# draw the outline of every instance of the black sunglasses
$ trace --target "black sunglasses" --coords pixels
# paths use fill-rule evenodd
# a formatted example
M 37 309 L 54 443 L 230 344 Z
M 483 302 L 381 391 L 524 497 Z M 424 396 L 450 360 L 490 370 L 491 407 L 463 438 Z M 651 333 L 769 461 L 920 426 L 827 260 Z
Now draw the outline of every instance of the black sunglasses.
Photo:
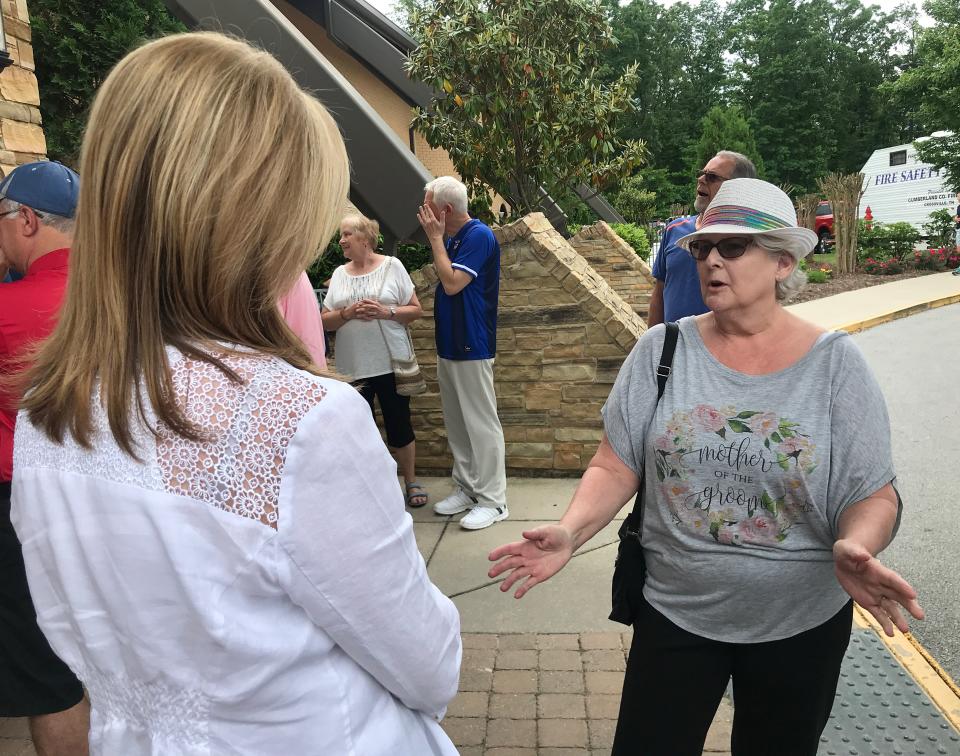
M 696 239 L 689 243 L 689 251 L 694 260 L 705 261 L 715 247 L 723 259 L 734 259 L 743 255 L 752 242 L 750 238 L 733 238 L 714 242 L 704 239 Z
M 703 170 L 697 171 L 697 178 L 705 178 L 708 183 L 719 183 L 728 180 L 728 177 L 716 173 L 711 171 Z

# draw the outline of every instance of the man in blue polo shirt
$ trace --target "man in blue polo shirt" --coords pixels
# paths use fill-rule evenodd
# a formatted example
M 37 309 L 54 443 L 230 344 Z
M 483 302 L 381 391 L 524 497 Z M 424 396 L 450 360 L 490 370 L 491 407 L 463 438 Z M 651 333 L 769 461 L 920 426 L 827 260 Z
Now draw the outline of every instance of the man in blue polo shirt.
M 466 186 L 453 177 L 445 176 L 426 184 L 424 204 L 418 210 L 418 217 L 430 243 L 439 280 L 435 297 L 434 312 L 438 365 L 438 380 L 448 440 L 454 460 L 453 478 L 457 487 L 454 493 L 433 505 L 437 514 L 447 516 L 470 510 L 459 522 L 463 528 L 473 530 L 485 528 L 507 517 L 504 437 L 498 415 L 493 375 L 495 351 L 500 265 L 500 247 L 491 229 L 480 221 L 469 216 Z
M 687 251 L 675 245 L 677 240 L 697 230 L 700 216 L 712 200 L 724 181 L 733 178 L 756 178 L 756 170 L 751 160 L 738 152 L 720 151 L 697 174 L 697 195 L 694 202 L 695 215 L 681 217 L 668 224 L 661 237 L 660 250 L 656 257 L 652 270 L 655 282 L 649 305 L 648 326 L 653 326 L 663 322 L 672 322 L 686 316 L 702 314 L 709 311 L 702 299 L 699 276 L 695 262 Z

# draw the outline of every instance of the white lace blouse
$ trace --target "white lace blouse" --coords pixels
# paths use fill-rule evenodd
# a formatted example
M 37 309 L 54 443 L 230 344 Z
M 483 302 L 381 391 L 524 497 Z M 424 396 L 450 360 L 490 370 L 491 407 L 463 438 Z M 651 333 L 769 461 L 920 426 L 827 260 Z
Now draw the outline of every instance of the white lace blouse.
M 438 722 L 457 688 L 461 651 L 457 610 L 429 581 L 396 478 L 396 469 L 375 428 L 365 401 L 349 385 L 305 374 L 276 359 L 249 354 L 224 359 L 245 381 L 238 386 L 209 364 L 171 353 L 176 391 L 191 420 L 214 435 L 205 442 L 188 442 L 161 427 L 159 440 L 142 427 L 137 434 L 140 463 L 121 451 L 107 430 L 105 415 L 99 409 L 93 450 L 51 442 L 21 415 L 16 428 L 12 517 L 21 541 L 39 622 L 54 649 L 85 683 L 92 703 L 91 752 L 97 754 L 272 754 L 293 755 L 456 754 Z

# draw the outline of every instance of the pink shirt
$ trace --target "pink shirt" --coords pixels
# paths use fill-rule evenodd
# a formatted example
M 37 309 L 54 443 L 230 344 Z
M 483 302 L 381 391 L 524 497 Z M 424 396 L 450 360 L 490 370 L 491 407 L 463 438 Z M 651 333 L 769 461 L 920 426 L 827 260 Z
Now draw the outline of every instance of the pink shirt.
M 288 325 L 304 343 L 316 364 L 322 369 L 326 369 L 324 332 L 318 303 L 312 286 L 306 272 L 303 272 L 291 291 L 279 300 L 279 308 Z

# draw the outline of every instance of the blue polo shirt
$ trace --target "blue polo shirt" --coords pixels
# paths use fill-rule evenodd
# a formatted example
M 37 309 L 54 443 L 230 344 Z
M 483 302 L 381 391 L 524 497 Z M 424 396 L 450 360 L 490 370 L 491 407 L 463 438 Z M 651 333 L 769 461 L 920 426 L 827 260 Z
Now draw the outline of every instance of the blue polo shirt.
M 697 215 L 679 218 L 667 225 L 661 238 L 660 249 L 653 266 L 652 273 L 654 277 L 663 283 L 664 322 L 674 322 L 683 317 L 702 314 L 709 311 L 702 298 L 699 276 L 695 262 L 688 251 L 675 245 L 677 240 L 695 231 Z
M 500 248 L 492 230 L 479 220 L 471 219 L 445 245 L 453 268 L 468 273 L 473 280 L 454 296 L 445 294 L 441 282 L 437 285 L 434 307 L 435 330 L 438 356 L 450 360 L 470 360 L 493 359 L 496 351 L 496 332 L 500 269 Z

